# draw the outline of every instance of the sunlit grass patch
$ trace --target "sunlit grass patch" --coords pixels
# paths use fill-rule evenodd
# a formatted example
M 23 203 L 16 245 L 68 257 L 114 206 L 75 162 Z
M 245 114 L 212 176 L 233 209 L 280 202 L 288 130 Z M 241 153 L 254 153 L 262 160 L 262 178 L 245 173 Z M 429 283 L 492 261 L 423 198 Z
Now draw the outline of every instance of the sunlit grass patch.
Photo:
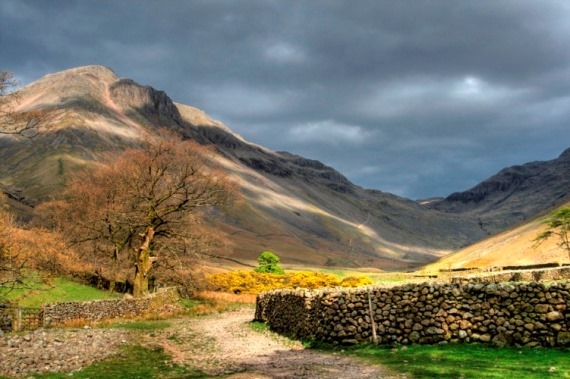
M 165 320 L 139 320 L 135 321 L 115 323 L 109 324 L 109 328 L 118 328 L 136 330 L 149 331 L 156 330 L 165 329 L 171 326 L 171 323 Z
M 253 330 L 259 333 L 262 333 L 269 330 L 269 328 L 267 324 L 263 322 L 257 321 L 253 321 L 249 323 L 249 325 L 251 328 Z
M 350 348 L 349 353 L 390 367 L 395 371 L 411 375 L 420 378 L 518 378 L 570 378 L 570 350 L 559 348 L 517 348 L 513 347 L 503 348 L 477 344 L 447 344 L 445 345 L 416 345 L 408 347 L 399 347 L 395 348 L 367 346 Z
M 13 291 L 8 294 L 8 300 L 17 301 L 21 306 L 28 307 L 39 307 L 43 304 L 72 301 L 84 301 L 110 299 L 116 299 L 120 296 L 78 283 L 70 279 L 59 277 L 53 279 L 47 283 L 27 289 L 18 289 Z
M 156 347 L 147 347 L 132 345 L 122 347 L 121 352 L 112 358 L 96 363 L 79 371 L 71 373 L 59 373 L 37 374 L 32 377 L 37 378 L 55 379 L 64 378 L 77 378 L 81 379 L 94 378 L 120 378 L 124 379 L 147 378 L 204 378 L 211 377 L 200 371 L 173 363 L 171 357 L 160 348 Z

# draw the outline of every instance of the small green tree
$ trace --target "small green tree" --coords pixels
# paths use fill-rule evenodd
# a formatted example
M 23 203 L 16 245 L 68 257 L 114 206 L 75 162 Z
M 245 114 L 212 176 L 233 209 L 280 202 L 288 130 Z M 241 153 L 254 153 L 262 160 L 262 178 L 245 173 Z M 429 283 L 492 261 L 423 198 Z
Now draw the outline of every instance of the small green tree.
M 535 242 L 539 244 L 552 236 L 558 236 L 560 240 L 559 246 L 567 250 L 570 258 L 570 207 L 562 207 L 551 213 L 543 222 L 547 225 L 547 229 L 536 237 Z
M 256 272 L 263 273 L 284 274 L 284 271 L 280 264 L 280 260 L 278 256 L 271 252 L 266 251 L 261 253 L 257 260 L 259 264 L 259 266 L 253 270 Z

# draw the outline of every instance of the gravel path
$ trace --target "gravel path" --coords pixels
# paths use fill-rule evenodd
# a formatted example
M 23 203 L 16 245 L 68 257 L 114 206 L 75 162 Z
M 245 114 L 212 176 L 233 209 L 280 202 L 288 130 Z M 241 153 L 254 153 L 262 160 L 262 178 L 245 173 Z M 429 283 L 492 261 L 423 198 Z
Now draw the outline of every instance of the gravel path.
M 327 353 L 306 349 L 298 342 L 290 340 L 269 331 L 261 332 L 254 331 L 249 324 L 255 314 L 251 308 L 197 318 L 182 318 L 169 320 L 170 327 L 144 334 L 142 345 L 159 346 L 171 355 L 174 362 L 201 370 L 213 376 L 235 379 L 298 378 L 406 378 L 405 375 L 391 373 L 388 369 L 337 353 Z M 62 329 L 41 329 L 30 333 L 0 337 L 0 375 L 23 377 L 32 373 L 50 371 L 72 372 L 116 354 L 121 344 L 134 343 L 133 333 L 139 332 L 117 329 L 66 328 Z M 140 334 L 136 342 L 141 343 Z
M 240 310 L 194 319 L 176 320 L 171 327 L 161 332 L 168 336 L 158 337 L 163 348 L 171 354 L 176 363 L 191 365 L 211 375 L 222 375 L 227 378 L 238 379 L 295 378 L 404 378 L 407 376 L 394 374 L 384 367 L 369 364 L 363 361 L 334 353 L 327 353 L 306 349 L 298 342 L 290 340 L 270 332 L 256 332 L 248 324 L 254 318 L 253 310 Z
M 72 372 L 87 366 L 94 362 L 100 361 L 115 354 L 122 343 L 126 343 L 129 338 L 129 332 L 118 329 L 86 329 L 67 328 L 63 329 L 39 329 L 29 333 L 0 337 L 0 375 L 20 377 L 37 372 Z

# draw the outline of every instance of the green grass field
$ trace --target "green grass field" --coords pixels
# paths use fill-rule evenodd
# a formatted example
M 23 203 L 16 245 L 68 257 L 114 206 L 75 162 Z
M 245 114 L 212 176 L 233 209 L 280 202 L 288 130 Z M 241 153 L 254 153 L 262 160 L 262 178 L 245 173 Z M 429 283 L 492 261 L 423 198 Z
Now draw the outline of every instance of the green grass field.
M 500 379 L 511 378 L 515 379 L 538 378 L 570 378 L 570 349 L 556 348 L 500 348 L 478 344 L 448 344 L 446 345 L 418 345 L 397 348 L 368 346 L 348 348 L 348 353 L 382 365 L 386 365 L 396 372 L 410 375 L 415 378 L 495 378 Z
M 43 304 L 58 302 L 73 301 L 86 301 L 93 300 L 114 299 L 119 298 L 118 295 L 103 291 L 97 289 L 89 286 L 83 285 L 66 278 L 60 277 L 54 279 L 49 283 L 29 289 L 18 289 L 9 293 L 7 297 L 8 300 L 18 301 L 19 305 L 25 307 L 39 307 Z
M 159 348 L 151 348 L 134 345 L 123 346 L 120 353 L 113 358 L 100 362 L 94 364 L 86 368 L 72 374 L 68 373 L 51 373 L 30 375 L 29 377 L 36 378 L 52 379 L 75 378 L 81 379 L 96 378 L 118 378 L 122 379 L 159 378 L 167 379 L 172 378 L 211 378 L 204 373 L 184 366 L 180 366 L 172 362 L 171 357 Z

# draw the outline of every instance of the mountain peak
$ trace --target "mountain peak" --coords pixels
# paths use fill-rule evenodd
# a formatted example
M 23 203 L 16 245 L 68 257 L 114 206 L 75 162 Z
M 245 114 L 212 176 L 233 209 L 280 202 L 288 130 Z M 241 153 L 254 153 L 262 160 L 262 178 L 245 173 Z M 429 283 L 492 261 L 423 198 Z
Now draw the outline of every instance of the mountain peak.
M 68 69 L 55 73 L 46 75 L 38 81 L 46 79 L 55 78 L 76 76 L 83 75 L 89 75 L 94 76 L 103 80 L 115 81 L 119 79 L 115 72 L 110 68 L 106 66 L 98 65 L 89 65 Z
M 60 108 L 62 104 L 66 104 L 68 108 L 71 106 L 77 106 L 81 104 L 90 108 L 96 98 L 100 102 L 106 96 L 107 88 L 113 83 L 119 80 L 119 77 L 108 67 L 93 65 L 74 68 L 51 74 L 45 76 L 24 87 L 18 91 L 21 95 L 22 100 L 18 104 L 15 110 L 20 111 L 55 109 Z

